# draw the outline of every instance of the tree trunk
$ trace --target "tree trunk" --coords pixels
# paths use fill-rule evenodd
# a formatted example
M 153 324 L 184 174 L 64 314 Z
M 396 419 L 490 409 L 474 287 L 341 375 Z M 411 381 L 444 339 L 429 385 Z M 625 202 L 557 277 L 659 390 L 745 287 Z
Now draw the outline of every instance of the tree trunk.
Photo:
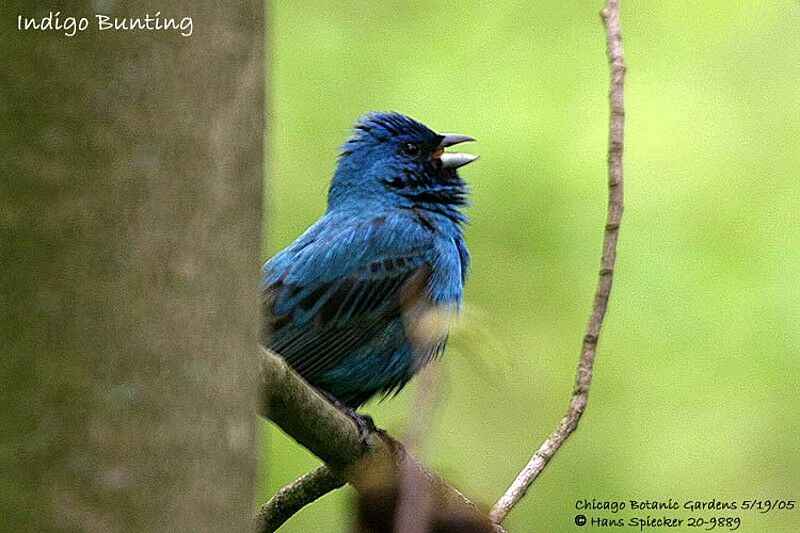
M 89 28 L 69 38 L 61 31 L 18 31 L 17 15 L 40 18 L 60 8 L 19 1 L 3 2 L 0 97 L 0 336 L 3 372 L 0 531 L 173 532 L 250 531 L 255 484 L 256 387 L 264 97 L 264 5 L 248 0 L 231 7 L 218 2 L 186 0 L 135 8 L 142 3 L 88 2 L 61 10 L 60 18 L 87 16 Z M 171 30 L 99 31 L 95 14 L 139 18 L 159 12 L 161 17 L 192 17 L 192 36 Z

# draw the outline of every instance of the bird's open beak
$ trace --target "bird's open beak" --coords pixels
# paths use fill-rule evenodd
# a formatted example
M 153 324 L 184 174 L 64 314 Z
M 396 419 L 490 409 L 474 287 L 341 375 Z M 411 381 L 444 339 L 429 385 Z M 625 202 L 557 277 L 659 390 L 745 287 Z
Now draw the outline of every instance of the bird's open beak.
M 442 168 L 457 168 L 477 160 L 479 156 L 465 153 L 450 153 L 444 152 L 444 148 L 465 142 L 472 142 L 476 139 L 465 135 L 445 133 L 447 134 L 442 134 L 442 138 L 435 156 L 441 160 Z

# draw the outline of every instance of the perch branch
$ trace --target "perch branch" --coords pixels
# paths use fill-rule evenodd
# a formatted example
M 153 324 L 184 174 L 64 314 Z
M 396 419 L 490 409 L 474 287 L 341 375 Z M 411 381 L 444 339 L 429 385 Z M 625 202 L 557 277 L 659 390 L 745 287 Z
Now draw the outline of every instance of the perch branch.
M 625 112 L 623 99 L 624 77 L 626 69 L 621 39 L 619 0 L 607 0 L 601 15 L 606 30 L 607 50 L 610 73 L 609 101 L 610 105 L 608 158 L 608 201 L 607 218 L 603 240 L 603 252 L 596 291 L 589 321 L 582 345 L 572 397 L 566 414 L 555 431 L 546 439 L 508 489 L 491 510 L 490 517 L 495 524 L 500 524 L 546 466 L 561 446 L 575 430 L 587 404 L 598 338 L 605 315 L 612 286 L 619 230 L 623 209 L 623 141 Z
M 374 484 L 373 471 L 381 469 L 375 465 L 397 464 L 399 469 L 410 469 L 436 499 L 436 513 L 441 517 L 456 516 L 469 516 L 474 520 L 486 523 L 488 531 L 501 532 L 502 528 L 489 524 L 488 518 L 467 498 L 405 452 L 401 444 L 387 435 L 375 432 L 371 433 L 371 446 L 366 451 L 358 430 L 350 417 L 329 402 L 291 370 L 282 358 L 262 348 L 261 366 L 262 386 L 261 413 L 325 463 L 330 473 L 318 469 L 283 489 L 261 508 L 258 517 L 258 532 L 274 531 L 277 521 L 268 521 L 269 517 L 279 517 L 282 523 L 303 506 L 324 494 L 323 489 L 334 490 L 337 476 L 351 484 L 359 491 L 369 491 Z M 294 495 L 301 490 L 305 495 Z

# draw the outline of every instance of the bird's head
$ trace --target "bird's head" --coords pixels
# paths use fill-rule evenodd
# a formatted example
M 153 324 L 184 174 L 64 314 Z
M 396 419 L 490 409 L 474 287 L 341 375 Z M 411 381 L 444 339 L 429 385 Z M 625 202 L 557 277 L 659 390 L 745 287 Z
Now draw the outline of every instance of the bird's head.
M 331 184 L 329 196 L 329 209 L 345 205 L 352 206 L 365 201 L 373 201 L 405 207 L 421 207 L 463 220 L 458 208 L 466 205 L 467 186 L 455 170 L 477 159 L 476 155 L 446 152 L 445 148 L 475 139 L 459 134 L 437 134 L 424 125 L 406 116 L 396 113 L 373 113 L 365 116 L 355 125 L 353 137 L 344 144 L 339 162 Z

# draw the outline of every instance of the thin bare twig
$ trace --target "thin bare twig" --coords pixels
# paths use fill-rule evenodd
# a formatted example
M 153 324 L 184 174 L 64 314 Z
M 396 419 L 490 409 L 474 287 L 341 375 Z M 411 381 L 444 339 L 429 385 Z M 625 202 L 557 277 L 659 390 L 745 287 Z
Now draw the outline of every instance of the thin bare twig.
M 608 159 L 608 209 L 603 241 L 603 253 L 596 292 L 586 332 L 584 337 L 571 401 L 567 412 L 556 430 L 546 439 L 508 489 L 491 510 L 490 517 L 494 523 L 500 524 L 546 466 L 561 446 L 577 427 L 578 423 L 586 408 L 591 383 L 594 360 L 600 331 L 606 312 L 612 285 L 620 223 L 623 210 L 623 174 L 624 120 L 625 116 L 623 96 L 624 77 L 626 69 L 621 39 L 619 7 L 620 0 L 607 0 L 601 15 L 606 30 L 607 50 L 610 72 L 609 102 L 610 106 Z
M 304 475 L 282 489 L 260 507 L 256 514 L 256 531 L 261 533 L 274 532 L 288 519 L 306 505 L 316 500 L 326 494 L 344 485 L 346 480 L 340 475 L 334 472 L 324 464 L 316 469 Z

